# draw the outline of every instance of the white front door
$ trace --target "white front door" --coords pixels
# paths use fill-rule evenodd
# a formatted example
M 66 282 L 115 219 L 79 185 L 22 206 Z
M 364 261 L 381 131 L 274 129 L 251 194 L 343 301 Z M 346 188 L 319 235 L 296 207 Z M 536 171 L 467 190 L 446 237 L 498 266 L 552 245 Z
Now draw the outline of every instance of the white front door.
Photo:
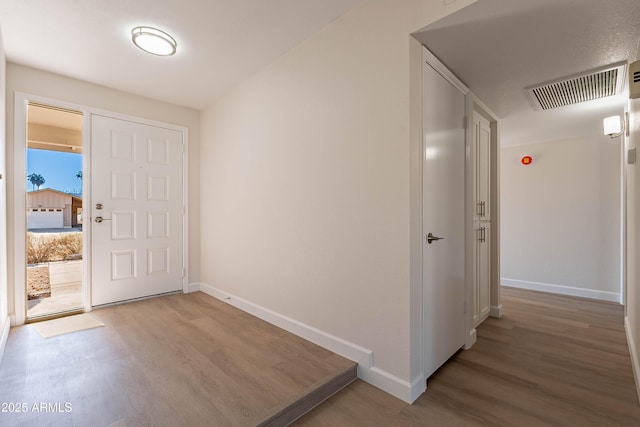
M 117 119 L 94 115 L 91 120 L 91 223 L 91 298 L 93 306 L 181 290 L 183 285 L 184 268 L 183 185 L 183 132 Z
M 449 358 L 464 345 L 465 339 L 464 327 L 465 323 L 464 303 L 465 299 L 465 131 L 464 127 L 465 107 L 465 96 L 452 84 L 427 64 L 424 64 L 423 75 L 424 92 L 423 101 L 424 150 L 423 177 L 423 302 L 425 337 L 425 371 L 427 378 Z

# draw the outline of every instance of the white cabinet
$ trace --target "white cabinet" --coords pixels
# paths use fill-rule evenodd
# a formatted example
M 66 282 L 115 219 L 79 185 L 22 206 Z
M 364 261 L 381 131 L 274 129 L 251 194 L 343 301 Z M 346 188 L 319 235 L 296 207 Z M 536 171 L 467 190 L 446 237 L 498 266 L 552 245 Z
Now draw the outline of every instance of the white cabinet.
M 489 222 L 476 222 L 474 225 L 474 238 L 475 238 L 473 255 L 474 259 L 474 282 L 472 310 L 473 310 L 473 321 L 474 327 L 486 319 L 490 312 L 490 281 L 491 277 L 490 246 L 491 226 Z
M 478 114 L 474 112 L 473 119 L 473 154 L 474 198 L 474 221 L 489 221 L 491 217 L 490 206 L 491 170 L 491 133 L 489 121 Z
M 491 129 L 489 121 L 478 113 L 474 112 L 472 133 L 473 203 L 474 244 L 473 249 L 473 296 L 472 307 L 474 328 L 487 318 L 490 312 L 491 278 L 491 259 L 490 254 L 491 218 Z

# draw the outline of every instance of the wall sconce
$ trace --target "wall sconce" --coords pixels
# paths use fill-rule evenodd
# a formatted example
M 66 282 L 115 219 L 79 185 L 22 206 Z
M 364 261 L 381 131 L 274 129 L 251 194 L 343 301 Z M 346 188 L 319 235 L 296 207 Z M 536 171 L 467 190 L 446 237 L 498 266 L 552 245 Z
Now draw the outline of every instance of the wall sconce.
M 625 113 L 624 117 L 617 115 L 608 117 L 603 120 L 604 135 L 608 135 L 611 139 L 621 136 L 626 130 L 628 131 L 628 126 L 626 126 L 628 119 L 628 113 Z M 628 132 L 626 134 L 628 137 Z

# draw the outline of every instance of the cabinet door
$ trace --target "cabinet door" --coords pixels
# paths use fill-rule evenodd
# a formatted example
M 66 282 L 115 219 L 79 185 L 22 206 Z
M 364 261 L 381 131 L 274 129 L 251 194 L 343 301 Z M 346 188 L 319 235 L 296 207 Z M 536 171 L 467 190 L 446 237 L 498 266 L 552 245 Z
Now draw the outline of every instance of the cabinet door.
M 473 322 L 475 327 L 488 317 L 490 309 L 490 224 L 485 222 L 480 222 L 475 224 L 474 228 L 475 232 L 474 259 L 474 291 L 472 308 L 473 310 Z
M 491 177 L 491 133 L 489 121 L 475 112 L 474 115 L 473 125 L 474 139 L 473 147 L 474 151 L 474 200 L 475 212 L 474 219 L 479 220 L 486 221 L 490 220 L 490 199 Z

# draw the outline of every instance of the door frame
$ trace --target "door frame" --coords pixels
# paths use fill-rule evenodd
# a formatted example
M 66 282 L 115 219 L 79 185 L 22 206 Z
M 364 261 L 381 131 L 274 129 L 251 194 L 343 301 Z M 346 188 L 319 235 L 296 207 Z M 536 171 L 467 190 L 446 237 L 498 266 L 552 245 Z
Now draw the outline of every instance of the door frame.
M 14 260 L 13 264 L 14 276 L 15 321 L 13 326 L 25 324 L 26 318 L 26 246 L 25 242 L 26 228 L 26 178 L 26 153 L 27 123 L 26 108 L 29 101 L 80 111 L 83 115 L 83 178 L 82 182 L 83 206 L 93 206 L 90 192 L 91 184 L 91 115 L 99 115 L 121 120 L 169 129 L 181 132 L 184 150 L 183 155 L 183 269 L 182 288 L 184 293 L 188 292 L 189 262 L 189 206 L 188 202 L 189 150 L 189 136 L 187 127 L 157 121 L 69 102 L 16 91 L 14 102 L 14 147 L 13 190 L 14 240 L 13 248 Z M 91 311 L 91 227 L 83 227 L 83 299 L 85 312 Z M 91 216 L 82 219 L 84 224 L 91 223 Z
M 463 348 L 467 348 L 468 341 L 468 321 L 470 310 L 468 311 L 471 277 L 468 267 L 469 263 L 469 237 L 474 231 L 469 229 L 468 219 L 471 214 L 468 198 L 471 193 L 468 183 L 470 162 L 470 156 L 468 132 L 468 120 L 465 119 L 465 139 L 464 143 L 465 151 L 464 167 L 465 171 L 465 192 L 464 196 L 465 202 L 465 246 L 464 250 L 465 256 L 465 282 L 464 301 L 465 309 L 463 314 L 465 318 L 463 323 L 465 327 Z M 469 88 L 460 80 L 424 46 L 422 46 L 422 62 L 421 75 L 425 74 L 424 67 L 429 66 L 461 92 L 465 100 L 465 111 L 468 100 Z M 422 306 L 422 356 L 422 370 L 426 387 L 426 345 L 429 332 L 429 325 L 424 324 L 427 307 L 423 299 Z M 421 183 L 424 182 L 426 140 L 425 118 L 424 100 L 422 103 L 422 122 L 423 126 L 421 140 Z M 424 240 L 427 232 L 424 228 L 424 211 L 422 211 L 420 228 L 421 232 L 420 240 L 421 244 L 421 271 L 424 271 Z M 422 275 L 422 297 L 426 294 L 426 283 Z M 421 211 L 424 204 L 424 189 L 421 184 Z M 422 86 L 422 98 L 426 89 Z

